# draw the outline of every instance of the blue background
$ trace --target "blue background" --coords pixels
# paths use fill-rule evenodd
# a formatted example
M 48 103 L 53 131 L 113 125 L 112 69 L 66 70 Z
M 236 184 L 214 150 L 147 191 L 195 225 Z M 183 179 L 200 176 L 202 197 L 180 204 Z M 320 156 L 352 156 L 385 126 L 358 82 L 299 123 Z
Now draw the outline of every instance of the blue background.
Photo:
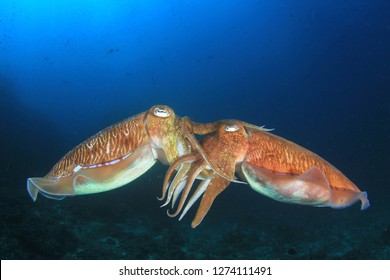
M 67 1 L 3 0 L 0 4 L 0 165 L 2 258 L 47 258 L 51 259 L 96 258 L 110 259 L 127 258 L 228 258 L 293 259 L 362 258 L 381 259 L 390 257 L 389 161 L 390 157 L 390 1 L 259 1 L 151 1 L 101 1 L 71 0 Z M 191 213 L 181 222 L 168 218 L 155 198 L 160 192 L 165 166 L 156 166 L 141 178 L 125 187 L 108 193 L 72 198 L 59 202 L 40 197 L 34 205 L 25 191 L 25 178 L 45 175 L 62 155 L 89 136 L 117 121 L 146 110 L 154 104 L 169 104 L 180 116 L 189 115 L 193 121 L 210 122 L 225 118 L 233 118 L 275 129 L 274 133 L 293 141 L 319 154 L 341 170 L 361 189 L 367 191 L 372 207 L 361 213 L 356 206 L 342 210 L 305 207 L 278 203 L 255 193 L 249 188 L 234 184 L 218 197 L 209 214 L 198 229 L 190 230 Z

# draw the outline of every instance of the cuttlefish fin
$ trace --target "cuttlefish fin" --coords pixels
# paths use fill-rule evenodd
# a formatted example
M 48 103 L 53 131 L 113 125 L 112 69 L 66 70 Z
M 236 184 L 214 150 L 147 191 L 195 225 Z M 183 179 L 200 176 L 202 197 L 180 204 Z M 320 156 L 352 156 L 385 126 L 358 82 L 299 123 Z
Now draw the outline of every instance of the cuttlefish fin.
M 55 188 L 52 189 L 52 193 L 48 193 L 47 191 L 47 187 L 50 186 L 54 186 L 57 184 L 57 180 L 49 178 L 41 177 L 43 178 L 28 178 L 27 181 L 27 188 L 28 192 L 33 200 L 35 202 L 39 193 L 51 199 L 61 200 L 65 198 L 65 194 L 61 193 L 56 193 L 56 192 Z M 45 188 L 45 190 L 42 189 Z
M 365 210 L 370 207 L 370 204 L 368 198 L 367 192 L 364 191 L 360 193 L 359 198 L 360 199 L 362 203 L 361 208 L 361 210 Z
M 364 210 L 370 207 L 370 204 L 366 192 L 361 192 L 341 189 L 341 190 L 337 189 L 333 189 L 329 200 L 329 206 L 333 208 L 345 208 L 350 206 L 359 200 L 361 201 L 361 210 Z
M 327 189 L 329 188 L 329 184 L 328 180 L 325 175 L 320 169 L 316 167 L 312 167 L 300 175 L 297 176 L 296 179 L 297 180 L 304 182 L 307 184 L 316 185 L 322 188 Z
M 230 181 L 225 179 L 224 178 L 219 176 L 215 176 L 210 182 L 208 185 L 206 190 L 203 195 L 198 209 L 194 219 L 192 222 L 191 227 L 194 228 L 198 226 L 202 221 L 208 212 L 211 207 L 212 204 L 215 199 L 230 183 Z
M 336 208 L 342 208 L 350 206 L 360 199 L 362 203 L 361 210 L 366 209 L 369 205 L 366 193 L 350 189 L 331 186 L 324 172 L 319 168 L 314 166 L 303 173 L 299 175 L 279 174 L 247 162 L 242 165 L 242 172 L 248 182 L 253 189 L 258 192 L 275 200 L 287 203 Z
M 27 190 L 30 196 L 34 202 L 36 201 L 39 191 L 39 190 L 36 186 L 34 182 L 33 183 L 34 178 L 28 178 L 27 181 Z
M 315 167 L 314 167 L 299 175 L 279 174 L 253 164 L 246 162 L 242 166 L 242 171 L 245 178 L 254 190 L 264 195 L 280 202 L 302 204 L 321 206 L 327 206 L 323 204 L 328 200 L 330 190 L 329 183 L 322 171 Z
M 34 201 L 36 200 L 39 193 L 49 198 L 56 199 L 61 199 L 65 196 L 80 195 L 104 192 L 118 188 L 125 185 L 134 180 L 143 174 L 155 164 L 155 160 L 151 149 L 147 144 L 138 148 L 132 153 L 109 162 L 87 166 L 83 166 L 79 165 L 74 168 L 72 173 L 66 176 L 56 177 L 47 176 L 40 178 L 29 178 L 27 181 L 27 190 Z
M 39 190 L 34 181 L 32 181 L 36 178 L 28 178 L 27 181 L 27 190 L 30 196 L 33 200 L 35 202 L 37 198 L 39 191 Z
M 361 201 L 361 210 L 367 209 L 370 205 L 367 196 L 366 192 L 357 191 L 349 189 L 339 188 L 330 186 L 330 185 L 325 175 L 322 170 L 316 167 L 313 167 L 308 170 L 296 178 L 314 186 L 320 186 L 322 182 L 322 188 L 328 188 L 330 193 L 328 203 L 323 206 L 328 206 L 332 208 L 344 208 L 350 206 L 359 200 Z

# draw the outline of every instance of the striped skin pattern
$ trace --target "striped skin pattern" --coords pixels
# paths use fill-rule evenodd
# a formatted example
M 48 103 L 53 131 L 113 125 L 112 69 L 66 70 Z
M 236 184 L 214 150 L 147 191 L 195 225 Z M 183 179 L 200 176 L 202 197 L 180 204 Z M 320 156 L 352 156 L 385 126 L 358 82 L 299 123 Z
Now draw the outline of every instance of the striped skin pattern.
M 246 160 L 251 163 L 273 172 L 288 175 L 299 175 L 310 169 L 311 167 L 315 166 L 323 171 L 331 187 L 341 189 L 359 191 L 359 190 L 347 177 L 331 164 L 316 154 L 288 140 L 265 131 L 252 131 L 250 139 L 251 144 L 249 147 Z
M 143 121 L 145 114 L 144 112 L 134 117 L 132 117 L 106 128 L 83 142 L 67 153 L 59 162 L 55 164 L 51 171 L 45 177 L 63 177 L 71 175 L 77 167 L 81 167 L 96 166 L 111 162 L 133 152 L 137 148 L 149 143 L 148 135 L 147 135 Z

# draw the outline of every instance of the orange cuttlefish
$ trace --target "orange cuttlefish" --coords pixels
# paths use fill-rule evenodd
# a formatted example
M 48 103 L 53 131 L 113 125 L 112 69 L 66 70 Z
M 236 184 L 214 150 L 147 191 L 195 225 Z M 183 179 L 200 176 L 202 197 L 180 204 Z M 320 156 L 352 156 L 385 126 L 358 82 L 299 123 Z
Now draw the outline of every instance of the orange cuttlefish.
M 111 190 L 127 184 L 146 172 L 158 160 L 164 164 L 170 164 L 178 157 L 192 151 L 189 142 L 185 137 L 183 119 L 178 117 L 170 107 L 162 105 L 157 105 L 142 113 L 124 120 L 103 130 L 81 143 L 65 155 L 61 160 L 57 162 L 49 173 L 45 177 L 28 178 L 27 183 L 27 190 L 35 202 L 38 192 L 49 198 L 56 199 L 62 199 L 67 196 L 97 193 Z
M 168 170 L 164 182 L 162 199 L 167 198 L 164 206 L 172 202 L 172 208 L 180 195 L 181 195 L 176 211 L 168 215 L 173 217 L 182 212 L 179 220 L 183 218 L 192 205 L 202 196 L 200 204 L 192 224 L 193 229 L 199 225 L 209 210 L 215 198 L 233 181 L 237 181 L 235 177 L 235 173 L 254 190 L 268 197 L 281 202 L 324 207 L 340 208 L 347 207 L 360 200 L 362 210 L 370 207 L 366 192 L 362 192 L 341 172 L 321 157 L 294 143 L 271 133 L 267 129 L 236 120 L 224 120 L 206 125 L 197 124 L 193 128 L 194 133 L 201 134 L 208 133 L 201 141 L 202 155 L 198 156 L 192 154 L 181 156 L 174 161 Z M 176 169 L 184 164 L 190 164 L 185 177 L 182 173 L 171 181 L 171 177 Z M 186 204 L 185 203 L 196 178 L 203 179 Z
M 90 194 L 108 191 L 124 186 L 142 175 L 158 161 L 168 165 L 174 162 L 178 157 L 194 153 L 203 154 L 202 148 L 191 131 L 194 127 L 202 127 L 205 134 L 208 128 L 203 128 L 203 124 L 191 123 L 188 117 L 178 117 L 170 107 L 163 105 L 154 105 L 147 111 L 126 119 L 99 132 L 83 142 L 70 151 L 57 162 L 48 174 L 43 177 L 27 178 L 27 189 L 34 202 L 39 193 L 49 198 L 60 200 L 67 196 Z M 177 179 L 186 177 L 190 165 L 183 164 L 176 174 Z M 218 173 L 218 166 L 213 169 Z

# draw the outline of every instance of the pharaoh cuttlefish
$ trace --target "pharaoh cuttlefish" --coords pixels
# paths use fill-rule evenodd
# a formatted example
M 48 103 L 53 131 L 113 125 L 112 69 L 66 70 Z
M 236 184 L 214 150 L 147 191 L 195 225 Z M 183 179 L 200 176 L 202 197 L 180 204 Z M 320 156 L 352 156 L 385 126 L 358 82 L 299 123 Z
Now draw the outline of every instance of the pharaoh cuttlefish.
M 171 203 L 173 208 L 180 196 L 176 211 L 168 216 L 176 216 L 181 212 L 180 220 L 202 195 L 200 204 L 192 224 L 193 228 L 199 225 L 209 210 L 215 198 L 232 182 L 248 184 L 256 191 L 271 198 L 282 202 L 316 206 L 328 206 L 334 208 L 347 207 L 359 200 L 362 202 L 361 209 L 367 209 L 369 205 L 366 192 L 362 192 L 341 172 L 322 158 L 294 143 L 270 133 L 267 129 L 236 120 L 224 120 L 209 124 L 194 123 L 187 117 L 176 116 L 173 110 L 167 106 L 158 105 L 145 112 L 124 120 L 105 129 L 85 141 L 66 154 L 52 169 L 47 175 L 41 178 L 28 178 L 27 189 L 34 202 L 39 193 L 51 199 L 62 199 L 67 196 L 105 192 L 126 185 L 140 176 L 153 166 L 157 160 L 169 166 L 164 182 L 161 200 L 166 199 L 164 206 Z M 186 203 L 192 187 L 197 179 L 202 180 Z M 194 135 L 204 135 L 199 141 Z M 235 178 L 236 174 L 242 181 Z
M 204 137 L 201 143 L 204 155 L 190 158 L 187 154 L 180 157 L 169 167 L 163 189 L 163 198 L 167 197 L 166 205 L 170 202 L 172 197 L 172 206 L 174 206 L 178 196 L 181 195 L 177 210 L 169 216 L 176 216 L 182 211 L 179 220 L 183 217 L 197 199 L 202 196 L 199 208 L 192 223 L 192 227 L 198 226 L 209 210 L 214 200 L 231 182 L 236 174 L 256 191 L 268 197 L 282 202 L 316 206 L 328 206 L 334 208 L 341 208 L 349 206 L 359 200 L 362 202 L 361 209 L 369 208 L 369 203 L 366 192 L 362 192 L 344 175 L 332 165 L 317 155 L 292 142 L 270 133 L 266 129 L 235 120 L 224 120 L 209 125 L 209 134 Z M 184 184 L 168 183 L 174 170 L 184 164 L 191 164 Z M 186 200 L 195 178 L 202 177 L 203 172 L 204 181 L 200 183 L 183 209 Z M 221 172 L 215 172 L 216 168 Z

